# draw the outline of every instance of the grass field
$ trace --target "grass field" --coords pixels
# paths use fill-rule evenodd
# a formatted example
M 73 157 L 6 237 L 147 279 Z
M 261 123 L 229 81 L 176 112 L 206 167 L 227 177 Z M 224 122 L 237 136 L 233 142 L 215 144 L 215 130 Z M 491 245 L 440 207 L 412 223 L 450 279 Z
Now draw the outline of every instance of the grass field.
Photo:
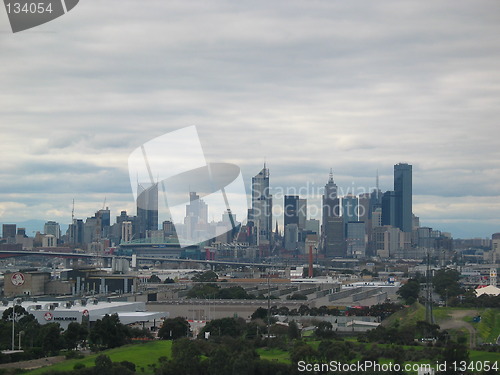
M 158 359 L 163 356 L 171 358 L 171 353 L 172 341 L 161 340 L 139 344 L 127 345 L 119 348 L 107 350 L 99 353 L 90 355 L 82 359 L 72 359 L 47 367 L 37 369 L 26 373 L 30 375 L 41 375 L 49 369 L 63 371 L 72 370 L 77 363 L 83 364 L 87 367 L 92 367 L 97 356 L 101 354 L 105 354 L 109 356 L 113 362 L 129 361 L 136 364 L 136 369 L 138 373 L 150 374 L 154 373 L 152 365 L 158 365 Z
M 488 343 L 494 343 L 500 334 L 500 309 L 485 309 L 481 315 L 481 322 L 478 323 L 476 328 L 483 342 Z
M 382 325 L 388 327 L 399 327 L 412 326 L 416 325 L 417 321 L 425 320 L 425 307 L 417 302 L 409 307 L 403 310 L 397 312 L 393 314 L 382 322 Z
M 272 361 L 280 362 L 281 363 L 290 364 L 291 362 L 289 352 L 274 348 L 269 349 L 265 348 L 260 348 L 256 350 L 259 355 L 261 359 Z

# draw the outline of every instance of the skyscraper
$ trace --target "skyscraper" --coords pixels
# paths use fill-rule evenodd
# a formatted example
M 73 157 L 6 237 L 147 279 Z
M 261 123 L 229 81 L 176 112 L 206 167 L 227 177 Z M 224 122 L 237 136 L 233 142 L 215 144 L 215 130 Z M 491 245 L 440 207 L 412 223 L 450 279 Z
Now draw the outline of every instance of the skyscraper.
M 337 186 L 334 182 L 333 177 L 333 172 L 330 171 L 329 179 L 326 185 L 322 201 L 322 236 L 323 250 L 326 257 L 340 257 L 345 256 L 346 249 L 345 242 L 345 229 L 343 219 L 339 217 L 339 199 L 337 195 Z
M 339 199 L 337 195 L 337 185 L 334 183 L 332 170 L 330 170 L 329 179 L 325 187 L 324 194 L 322 200 L 322 215 L 323 223 L 326 223 L 326 218 L 331 217 L 339 217 Z
M 158 184 L 154 183 L 149 186 L 145 186 L 141 184 L 138 185 L 137 205 L 138 237 L 142 238 L 146 238 L 146 231 L 151 230 L 158 230 Z
M 15 238 L 16 236 L 16 224 L 3 224 L 2 227 L 2 238 L 6 239 L 7 238 Z
M 397 214 L 396 209 L 397 209 L 396 204 L 396 193 L 393 191 L 388 191 L 383 194 L 382 199 L 382 218 L 381 216 L 382 225 L 396 226 L 396 218 Z
M 404 163 L 399 163 L 394 166 L 394 176 L 395 208 L 395 226 L 404 232 L 412 232 L 412 165 Z
M 358 211 L 359 207 L 358 206 L 358 197 L 348 194 L 342 198 L 342 215 L 344 222 L 345 230 L 345 234 L 347 234 L 347 222 L 356 222 L 359 220 Z
M 292 196 L 284 195 L 284 223 L 285 227 L 289 224 L 297 224 L 298 226 L 299 220 L 299 197 L 294 195 Z
M 269 171 L 264 163 L 263 169 L 256 175 L 252 179 L 252 207 L 250 211 L 249 220 L 253 222 L 255 227 L 259 229 L 258 238 L 258 244 L 263 240 L 270 242 L 271 241 L 272 227 L 272 196 L 269 189 Z
M 44 234 L 49 235 L 53 235 L 56 239 L 60 239 L 61 235 L 60 227 L 59 223 L 58 223 L 54 221 L 47 221 L 44 225 Z

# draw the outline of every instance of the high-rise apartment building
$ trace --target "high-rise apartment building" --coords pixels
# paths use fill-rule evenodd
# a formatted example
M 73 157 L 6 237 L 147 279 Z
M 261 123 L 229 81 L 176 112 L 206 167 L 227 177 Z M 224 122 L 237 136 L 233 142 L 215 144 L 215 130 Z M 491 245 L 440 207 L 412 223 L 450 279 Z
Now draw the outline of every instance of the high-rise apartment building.
M 404 232 L 412 232 L 412 165 L 404 163 L 399 163 L 394 166 L 394 189 L 396 202 L 395 215 L 396 213 L 395 222 L 395 226 Z

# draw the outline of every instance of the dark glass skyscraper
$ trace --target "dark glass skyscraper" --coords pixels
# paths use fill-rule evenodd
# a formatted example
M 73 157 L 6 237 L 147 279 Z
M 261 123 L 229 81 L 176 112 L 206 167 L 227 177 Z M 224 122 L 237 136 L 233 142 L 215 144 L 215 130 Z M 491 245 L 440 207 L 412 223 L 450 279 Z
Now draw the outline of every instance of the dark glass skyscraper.
M 284 225 L 293 224 L 299 224 L 299 213 L 298 215 L 299 207 L 299 197 L 294 195 L 292 196 L 285 195 L 284 200 Z
M 271 241 L 272 227 L 272 195 L 270 194 L 269 181 L 269 171 L 264 163 L 264 168 L 255 176 L 252 179 L 252 207 L 249 216 L 249 221 L 253 222 L 255 227 L 257 227 L 260 233 L 258 234 L 259 238 L 257 242 L 260 244 L 261 240 Z
M 394 176 L 395 208 L 395 225 L 403 232 L 412 232 L 412 165 L 404 163 L 399 163 L 394 166 Z
M 326 185 L 322 201 L 322 236 L 323 250 L 326 257 L 340 257 L 345 256 L 346 247 L 345 244 L 344 222 L 340 215 L 339 199 L 337 195 L 337 186 L 334 182 L 333 177 L 333 172 L 331 171 Z
M 158 230 L 158 184 L 154 183 L 147 186 L 144 184 L 139 184 L 138 189 L 137 206 L 138 234 L 140 238 L 146 238 L 146 231 L 151 230 Z

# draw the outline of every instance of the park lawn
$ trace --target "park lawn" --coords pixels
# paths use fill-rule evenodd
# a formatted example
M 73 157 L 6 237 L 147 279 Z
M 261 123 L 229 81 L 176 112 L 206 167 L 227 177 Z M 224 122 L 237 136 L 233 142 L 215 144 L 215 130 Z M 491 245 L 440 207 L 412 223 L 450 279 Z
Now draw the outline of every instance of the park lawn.
M 278 362 L 287 364 L 291 364 L 291 362 L 289 352 L 282 350 L 274 348 L 260 348 L 255 351 L 259 354 L 260 358 L 265 360 Z
M 161 340 L 144 343 L 127 345 L 93 354 L 81 359 L 72 359 L 49 366 L 30 371 L 25 374 L 32 375 L 40 375 L 49 370 L 62 371 L 72 370 L 77 363 L 83 364 L 87 367 L 92 367 L 95 363 L 95 358 L 99 355 L 103 354 L 108 355 L 113 362 L 129 361 L 135 364 L 137 372 L 142 373 L 142 368 L 144 368 L 144 373 L 149 374 L 154 372 L 152 366 L 148 366 L 154 364 L 158 366 L 158 359 L 163 356 L 171 358 L 172 341 Z
M 470 351 L 469 352 L 469 358 L 471 362 L 474 361 L 480 361 L 484 363 L 485 361 L 489 361 L 491 365 L 495 360 L 498 364 L 500 367 L 499 354 L 500 353 L 482 351 L 472 350 Z

